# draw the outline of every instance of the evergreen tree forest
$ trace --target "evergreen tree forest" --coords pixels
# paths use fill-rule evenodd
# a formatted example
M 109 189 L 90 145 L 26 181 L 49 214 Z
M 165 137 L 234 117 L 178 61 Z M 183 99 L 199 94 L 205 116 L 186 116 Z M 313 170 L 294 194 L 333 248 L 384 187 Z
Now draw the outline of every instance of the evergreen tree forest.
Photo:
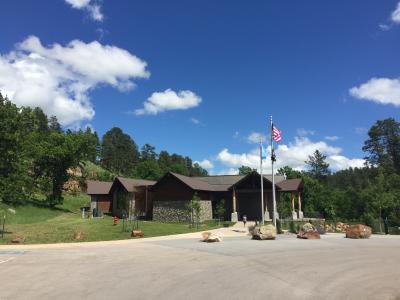
M 170 154 L 166 151 L 157 152 L 153 146 L 146 144 L 139 149 L 133 139 L 119 128 L 112 128 L 100 140 L 96 133 L 89 128 L 74 130 L 66 129 L 65 131 L 54 116 L 48 117 L 40 108 L 18 107 L 0 94 L 0 202 L 13 205 L 19 205 L 35 199 L 38 195 L 45 198 L 44 203 L 52 207 L 62 203 L 64 183 L 72 176 L 68 170 L 78 167 L 85 171 L 85 164 L 94 164 L 107 170 L 98 174 L 88 174 L 83 172 L 83 179 L 112 180 L 114 176 L 121 176 L 157 180 L 168 171 L 176 172 L 188 176 L 206 176 L 208 172 L 188 158 L 177 154 Z

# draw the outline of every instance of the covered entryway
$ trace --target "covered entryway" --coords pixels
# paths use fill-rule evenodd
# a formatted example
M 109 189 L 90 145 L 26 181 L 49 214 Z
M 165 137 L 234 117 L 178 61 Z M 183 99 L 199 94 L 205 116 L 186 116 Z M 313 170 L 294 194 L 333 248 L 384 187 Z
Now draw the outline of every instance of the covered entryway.
M 257 172 L 253 172 L 235 184 L 232 188 L 232 192 L 234 193 L 236 200 L 236 207 L 238 214 L 239 219 L 242 219 L 242 215 L 246 215 L 248 220 L 257 221 L 262 220 L 261 195 L 261 176 Z M 264 178 L 264 183 L 263 181 L 264 189 L 264 213 L 267 211 L 272 211 L 272 203 L 269 203 L 271 198 L 271 193 L 272 185 L 270 181 Z

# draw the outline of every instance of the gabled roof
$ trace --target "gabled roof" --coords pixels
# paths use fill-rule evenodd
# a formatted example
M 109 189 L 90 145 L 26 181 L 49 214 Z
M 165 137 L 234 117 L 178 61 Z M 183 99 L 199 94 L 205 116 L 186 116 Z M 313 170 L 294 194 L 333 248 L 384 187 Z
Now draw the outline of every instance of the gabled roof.
M 243 180 L 248 177 L 259 173 L 253 172 L 246 175 L 219 175 L 203 177 L 190 177 L 176 173 L 169 172 L 153 186 L 156 188 L 158 183 L 169 176 L 173 176 L 181 182 L 193 190 L 206 191 L 216 191 L 225 192 L 230 190 L 234 186 L 238 184 Z M 275 177 L 276 186 L 279 190 L 286 191 L 296 191 L 296 187 L 298 188 L 302 182 L 301 179 L 291 180 L 287 183 L 283 176 L 277 174 Z M 272 175 L 264 175 L 264 179 L 272 184 Z
M 117 177 L 116 180 L 118 180 L 128 192 L 134 192 L 134 188 L 140 186 L 151 186 L 155 184 L 156 183 L 155 181 L 140 179 L 127 178 L 121 177 Z
M 109 194 L 113 182 L 98 181 L 88 180 L 87 183 L 87 194 L 90 195 L 104 195 Z
M 285 180 L 276 184 L 283 192 L 296 191 L 301 191 L 303 188 L 303 183 L 302 179 L 287 179 L 289 180 Z
M 285 176 L 281 175 L 276 175 L 274 176 L 275 184 L 276 184 L 285 180 Z M 264 175 L 264 178 L 271 182 L 272 184 L 272 175 Z
M 190 177 L 175 173 L 171 172 L 169 172 L 169 173 L 178 179 L 189 187 L 194 190 L 211 191 L 213 190 L 211 185 L 208 182 L 204 181 L 201 180 L 196 177 Z

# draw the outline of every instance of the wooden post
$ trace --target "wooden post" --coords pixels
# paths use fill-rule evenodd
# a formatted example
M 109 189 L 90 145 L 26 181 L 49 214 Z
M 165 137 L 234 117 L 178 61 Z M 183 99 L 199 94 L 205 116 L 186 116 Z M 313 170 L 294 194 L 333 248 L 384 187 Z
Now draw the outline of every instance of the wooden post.
M 231 212 L 236 213 L 236 193 L 235 188 L 233 188 L 232 195 L 232 205 L 233 211 Z
M 294 194 L 295 193 L 291 192 L 291 201 L 292 211 L 295 211 L 295 203 L 294 205 L 295 199 Z
M 301 192 L 298 192 L 298 203 L 299 211 L 302 211 L 301 196 Z

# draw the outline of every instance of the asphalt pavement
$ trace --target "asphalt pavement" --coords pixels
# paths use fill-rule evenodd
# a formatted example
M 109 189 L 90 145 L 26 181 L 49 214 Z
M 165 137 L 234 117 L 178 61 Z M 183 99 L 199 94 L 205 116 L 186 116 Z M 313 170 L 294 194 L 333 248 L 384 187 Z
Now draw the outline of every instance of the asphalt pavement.
M 281 235 L 274 241 L 253 241 L 243 232 L 232 232 L 232 228 L 217 232 L 225 237 L 221 243 L 204 243 L 199 241 L 200 233 L 167 237 L 108 242 L 33 246 L 0 246 L 0 299 L 364 299 L 400 299 L 400 236 L 373 236 L 367 240 L 346 240 L 342 234 L 326 234 L 319 240 L 300 240 L 291 235 Z

